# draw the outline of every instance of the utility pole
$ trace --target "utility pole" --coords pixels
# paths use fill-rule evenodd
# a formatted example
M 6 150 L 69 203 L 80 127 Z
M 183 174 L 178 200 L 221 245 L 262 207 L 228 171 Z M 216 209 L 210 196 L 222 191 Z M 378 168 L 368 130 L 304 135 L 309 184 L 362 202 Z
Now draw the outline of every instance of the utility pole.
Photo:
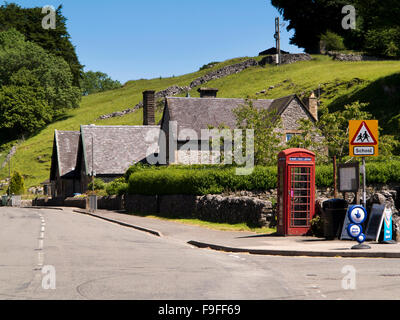
M 275 32 L 274 37 L 276 41 L 276 47 L 277 61 L 276 61 L 279 66 L 281 63 L 281 57 L 280 40 L 280 20 L 278 16 L 276 19 L 275 17 Z
M 10 155 L 9 164 L 9 174 L 8 189 L 8 196 L 10 196 L 10 191 L 11 175 L 11 161 L 12 157 Z
M 92 187 L 93 195 L 95 190 L 94 182 L 95 178 L 94 180 L 94 142 L 93 133 L 92 136 Z

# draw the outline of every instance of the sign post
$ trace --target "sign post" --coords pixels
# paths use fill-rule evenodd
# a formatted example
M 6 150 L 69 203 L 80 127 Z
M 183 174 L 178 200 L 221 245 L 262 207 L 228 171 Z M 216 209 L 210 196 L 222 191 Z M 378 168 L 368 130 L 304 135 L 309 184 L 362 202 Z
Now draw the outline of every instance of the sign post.
M 347 231 L 349 236 L 357 241 L 359 244 L 352 247 L 351 249 L 370 249 L 371 247 L 362 243 L 366 240 L 366 236 L 363 232 L 362 223 L 364 223 L 367 217 L 367 213 L 364 207 L 356 205 L 349 207 L 348 212 L 348 219 L 350 220 L 351 224 L 348 225 Z
M 365 157 L 375 156 L 379 156 L 379 146 L 378 141 L 379 133 L 378 120 L 351 120 L 349 123 L 349 149 L 351 157 L 362 157 L 363 190 L 363 204 L 366 208 L 366 174 Z

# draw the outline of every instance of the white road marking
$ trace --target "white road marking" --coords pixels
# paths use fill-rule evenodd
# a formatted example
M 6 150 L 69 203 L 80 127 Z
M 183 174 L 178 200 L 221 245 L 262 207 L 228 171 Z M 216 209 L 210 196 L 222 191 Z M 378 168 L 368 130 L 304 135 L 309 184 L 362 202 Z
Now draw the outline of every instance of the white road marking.
M 43 251 L 44 247 L 44 235 L 45 229 L 46 223 L 45 225 L 45 220 L 42 214 L 39 215 L 39 216 L 41 220 L 40 235 L 39 234 L 38 246 L 38 250 L 39 250 L 38 255 L 38 259 L 37 268 L 36 266 L 35 270 L 41 270 L 44 264 L 44 255 Z

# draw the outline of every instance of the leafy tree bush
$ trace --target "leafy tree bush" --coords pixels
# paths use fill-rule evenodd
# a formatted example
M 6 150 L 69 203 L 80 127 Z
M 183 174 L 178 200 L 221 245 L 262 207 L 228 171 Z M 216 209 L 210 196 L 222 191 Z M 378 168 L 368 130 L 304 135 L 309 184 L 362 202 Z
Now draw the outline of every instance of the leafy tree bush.
M 106 183 L 102 180 L 98 178 L 95 178 L 94 180 L 94 184 L 93 182 L 90 182 L 88 185 L 88 191 L 89 191 L 93 190 L 93 183 L 94 185 L 94 190 L 96 191 L 102 190 L 106 190 Z
M 120 82 L 116 80 L 113 80 L 106 74 L 98 71 L 98 72 L 89 71 L 84 73 L 81 82 L 81 87 L 83 95 L 87 95 L 119 88 L 122 86 Z
M 259 109 L 255 108 L 251 100 L 246 102 L 247 103 L 233 110 L 237 121 L 237 128 L 240 129 L 245 130 L 249 129 L 254 130 L 254 156 L 255 164 L 260 165 L 272 165 L 276 160 L 276 156 L 281 149 L 282 133 L 280 130 L 282 126 L 281 118 L 277 116 L 276 112 L 265 109 Z
M 5 32 L 0 32 L 0 132 L 6 137 L 14 138 L 26 134 L 30 135 L 42 128 L 47 124 L 64 114 L 67 109 L 79 106 L 80 96 L 80 90 L 72 84 L 73 78 L 67 63 L 61 58 L 50 54 L 34 43 L 26 41 L 23 35 L 12 29 Z
M 394 28 L 382 28 L 370 30 L 366 33 L 365 38 L 365 50 L 370 54 L 378 56 L 395 57 L 400 57 L 400 27 L 396 27 Z
M 108 195 L 122 195 L 126 193 L 128 188 L 128 182 L 127 184 L 124 177 L 121 177 L 111 182 L 106 185 L 106 191 Z
M 6 3 L 0 7 L 0 31 L 6 31 L 14 28 L 19 32 L 24 35 L 27 40 L 34 43 L 50 53 L 65 60 L 72 77 L 73 86 L 79 87 L 79 82 L 83 68 L 79 61 L 69 33 L 68 34 L 66 23 L 67 19 L 62 15 L 62 4 L 56 10 L 56 30 L 46 30 L 42 28 L 42 20 L 45 16 L 42 12 L 42 7 L 28 8 L 24 8 L 14 3 Z
M 267 167 L 259 166 L 255 167 L 253 173 L 247 176 L 239 176 L 233 167 L 227 167 L 219 166 L 198 168 L 178 166 L 176 167 L 152 168 L 151 167 L 132 173 L 130 177 L 127 189 L 127 193 L 132 194 L 157 195 L 180 194 L 202 195 L 211 194 L 219 194 L 225 191 L 237 191 L 244 190 L 251 191 L 270 190 L 277 187 L 277 166 L 271 166 Z M 366 167 L 368 184 L 385 183 L 400 183 L 400 160 L 392 160 L 390 161 L 368 161 Z M 333 170 L 332 165 L 317 165 L 315 179 L 317 188 L 333 187 Z
M 344 44 L 344 38 L 335 33 L 330 31 L 327 31 L 326 33 L 321 36 L 321 40 L 326 50 L 331 51 L 341 51 L 346 49 L 345 45 Z
M 9 193 L 10 195 L 14 194 L 15 195 L 20 195 L 24 194 L 25 190 L 25 188 L 24 179 L 20 173 L 16 171 L 12 176 L 10 181 L 9 188 Z

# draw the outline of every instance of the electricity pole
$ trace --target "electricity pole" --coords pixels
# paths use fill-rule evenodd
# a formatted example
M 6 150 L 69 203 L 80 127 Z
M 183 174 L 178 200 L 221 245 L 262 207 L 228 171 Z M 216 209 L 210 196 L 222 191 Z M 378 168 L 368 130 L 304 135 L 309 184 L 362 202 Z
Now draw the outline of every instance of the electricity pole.
M 276 48 L 277 60 L 277 64 L 280 65 L 281 61 L 281 57 L 280 40 L 280 20 L 278 16 L 276 19 L 275 17 L 275 32 L 274 37 L 276 41 Z
M 8 196 L 10 196 L 10 191 L 11 175 L 11 159 L 12 159 L 10 155 L 9 164 L 9 175 L 8 190 Z

